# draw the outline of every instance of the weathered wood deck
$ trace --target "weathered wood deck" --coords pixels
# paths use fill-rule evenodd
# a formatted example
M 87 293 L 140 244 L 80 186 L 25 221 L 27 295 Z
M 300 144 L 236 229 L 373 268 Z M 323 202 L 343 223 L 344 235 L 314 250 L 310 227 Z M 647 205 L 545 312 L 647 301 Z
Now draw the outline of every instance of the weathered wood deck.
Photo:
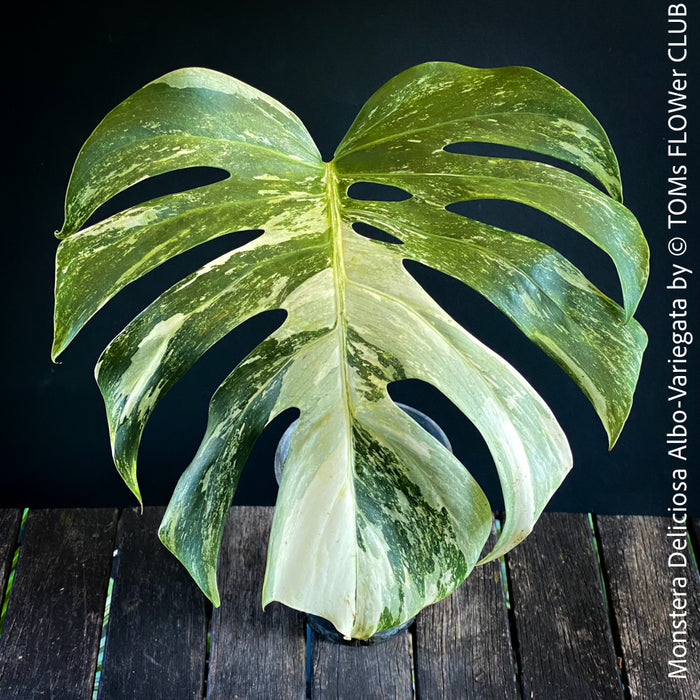
M 325 642 L 307 629 L 303 615 L 273 603 L 264 614 L 260 602 L 271 508 L 235 507 L 231 512 L 220 559 L 221 608 L 212 611 L 182 568 L 158 542 L 155 534 L 162 510 L 147 509 L 142 517 L 133 510 L 30 510 L 20 536 L 21 510 L 0 510 L 0 591 L 5 591 L 14 553 L 20 550 L 0 642 L 0 698 L 92 698 L 96 689 L 99 700 L 204 698 L 222 700 L 237 698 L 519 698 L 568 699 L 647 698 L 651 700 L 700 699 L 700 587 L 697 568 L 687 549 L 687 566 L 670 569 L 667 562 L 672 549 L 668 519 L 630 516 L 593 516 L 595 538 L 588 515 L 545 514 L 531 537 L 505 558 L 505 567 L 496 562 L 479 568 L 453 596 L 422 612 L 409 632 L 379 646 L 349 647 Z M 675 621 L 676 643 L 685 647 L 685 678 L 671 678 Z M 112 594 L 107 626 L 103 629 L 108 589 Z M 693 522 L 696 551 L 700 526 Z M 100 639 L 104 641 L 104 657 L 100 659 Z

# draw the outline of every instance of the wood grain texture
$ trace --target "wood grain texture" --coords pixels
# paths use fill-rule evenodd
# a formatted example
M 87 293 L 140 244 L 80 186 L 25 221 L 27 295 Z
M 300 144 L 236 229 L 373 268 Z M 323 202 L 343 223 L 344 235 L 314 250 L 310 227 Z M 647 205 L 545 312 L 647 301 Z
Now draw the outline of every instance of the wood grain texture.
M 273 509 L 269 507 L 235 507 L 229 514 L 220 554 L 218 579 L 221 596 L 221 607 L 213 611 L 210 662 L 207 700 L 291 698 L 304 698 L 306 693 L 305 663 L 306 643 L 306 629 L 304 616 L 275 602 L 263 612 L 261 604 L 266 555 Z
M 412 699 L 412 652 L 409 632 L 405 631 L 385 642 L 371 646 L 349 646 L 328 641 L 311 631 L 311 699 L 355 700 L 359 698 L 366 700 L 389 698 Z
M 5 592 L 13 558 L 17 545 L 17 539 L 19 532 L 21 521 L 22 511 L 17 509 L 0 509 L 0 609 L 3 604 Z
M 578 700 L 604 700 L 623 697 L 623 693 L 589 520 L 586 514 L 544 513 L 530 536 L 506 557 L 510 591 L 517 633 L 519 663 L 523 697 L 548 699 L 569 697 Z
M 630 516 L 596 516 L 600 537 L 601 557 L 622 647 L 630 697 L 648 699 L 697 700 L 700 696 L 700 586 L 697 569 L 687 548 L 681 550 L 686 560 L 683 566 L 669 566 L 669 557 L 674 553 L 673 538 L 668 536 L 672 523 L 669 518 Z M 669 678 L 668 673 L 678 668 L 668 665 L 675 658 L 673 650 L 676 643 L 686 650 L 683 656 L 687 670 L 684 677 Z M 678 556 L 670 561 L 680 562 L 682 557 Z
M 60 700 L 91 698 L 104 603 L 115 541 L 118 537 L 119 557 L 99 698 L 105 700 L 136 698 L 200 698 L 202 693 L 206 631 L 203 599 L 187 575 L 162 547 L 154 536 L 162 509 L 147 509 L 143 517 L 131 510 L 124 513 L 118 527 L 115 510 L 32 511 L 27 520 L 4 630 L 0 639 L 0 699 L 54 698 Z M 454 595 L 422 612 L 414 627 L 416 698 L 518 698 L 607 699 L 622 696 L 615 666 L 615 649 L 606 618 L 587 516 L 545 514 L 531 537 L 507 557 L 521 688 L 516 688 L 500 570 L 494 563 L 476 570 Z M 667 518 L 599 516 L 595 518 L 613 624 L 630 699 L 700 699 L 700 579 L 690 555 L 684 566 L 670 567 L 667 559 L 674 550 Z M 213 617 L 208 700 L 305 697 L 305 621 L 302 615 L 274 603 L 262 614 L 260 600 L 272 508 L 232 508 L 224 539 L 219 574 L 223 604 Z M 333 644 L 311 635 L 309 692 L 312 698 L 412 698 L 412 648 L 408 632 L 383 645 L 356 648 Z M 0 563 L 10 561 L 15 550 L 21 511 L 0 510 Z M 685 677 L 669 678 L 675 645 L 687 660 Z M 698 520 L 688 523 L 697 544 Z
M 51 698 L 57 700 L 91 699 L 117 522 L 117 511 L 113 509 L 35 510 L 28 515 L 0 647 L 0 698 L 7 699 Z
M 159 541 L 157 532 L 164 508 L 147 508 L 141 516 L 136 508 L 125 510 L 119 520 L 117 539 L 117 567 L 111 602 L 103 665 L 98 696 L 99 700 L 162 698 L 170 700 L 191 700 L 202 697 L 204 684 L 207 636 L 207 620 L 204 597 L 187 572 Z
M 447 598 L 423 610 L 417 618 L 415 648 L 416 697 L 420 699 L 458 697 L 485 700 L 508 700 L 519 698 L 509 626 L 507 607 L 501 574 L 500 562 L 494 561 L 475 569 L 460 588 Z M 488 552 L 494 545 L 497 537 L 494 529 L 487 545 Z

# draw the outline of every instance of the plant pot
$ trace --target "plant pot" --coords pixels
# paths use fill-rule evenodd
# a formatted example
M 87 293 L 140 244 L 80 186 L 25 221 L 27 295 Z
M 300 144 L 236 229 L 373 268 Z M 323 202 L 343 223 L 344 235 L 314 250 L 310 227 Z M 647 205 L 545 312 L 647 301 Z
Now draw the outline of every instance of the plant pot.
M 381 631 L 366 639 L 346 639 L 339 633 L 331 622 L 319 616 L 307 614 L 308 626 L 324 639 L 349 646 L 361 646 L 372 645 L 384 642 L 392 638 L 410 626 L 415 618 L 411 619 L 396 627 Z M 398 406 L 422 427 L 448 449 L 452 451 L 450 443 L 446 435 L 439 425 L 428 416 L 414 408 L 397 402 Z M 275 451 L 274 462 L 275 477 L 279 485 L 294 430 L 298 423 L 298 418 L 287 429 L 282 436 Z

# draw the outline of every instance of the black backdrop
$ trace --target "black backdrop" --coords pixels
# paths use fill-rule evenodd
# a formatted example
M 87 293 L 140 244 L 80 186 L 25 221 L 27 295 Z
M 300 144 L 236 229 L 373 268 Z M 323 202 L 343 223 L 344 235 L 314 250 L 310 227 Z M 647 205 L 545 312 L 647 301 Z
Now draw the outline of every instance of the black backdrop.
M 54 240 L 51 233 L 61 225 L 63 194 L 77 149 L 106 112 L 139 87 L 169 70 L 195 64 L 227 72 L 276 97 L 301 117 L 327 160 L 364 101 L 375 89 L 404 68 L 429 60 L 448 60 L 476 66 L 529 65 L 553 77 L 582 99 L 604 125 L 619 156 L 627 205 L 638 217 L 652 245 L 652 279 L 637 316 L 651 336 L 632 415 L 615 449 L 608 454 L 604 432 L 588 402 L 565 374 L 482 299 L 452 279 L 418 270 L 420 280 L 460 322 L 512 362 L 533 383 L 553 409 L 570 438 L 576 467 L 550 504 L 550 509 L 615 513 L 665 513 L 672 497 L 670 467 L 663 438 L 671 422 L 666 400 L 670 346 L 666 209 L 666 99 L 671 67 L 666 58 L 666 5 L 661 2 L 494 2 L 295 3 L 286 5 L 242 2 L 177 4 L 94 3 L 83 11 L 44 3 L 24 3 L 17 24 L 5 26 L 3 85 L 5 124 L 3 136 L 4 258 L 2 269 L 5 338 L 2 347 L 5 408 L 0 506 L 133 505 L 133 500 L 112 467 L 102 403 L 91 373 L 100 350 L 138 310 L 182 276 L 226 249 L 230 236 L 179 257 L 128 288 L 93 320 L 54 366 L 50 360 Z M 195 450 L 205 424 L 208 399 L 219 382 L 275 320 L 266 317 L 225 338 L 165 397 L 146 430 L 140 454 L 140 476 L 146 504 L 163 504 Z M 604 290 L 619 300 L 620 292 L 611 263 L 592 246 L 541 215 L 506 205 L 482 211 L 486 219 L 554 243 Z M 496 507 L 500 500 L 495 473 L 481 439 L 447 400 L 431 388 L 410 383 L 395 388 L 393 396 L 428 412 L 445 428 L 458 455 L 481 481 Z M 273 449 L 286 423 L 275 420 L 258 442 L 240 483 L 236 503 L 274 503 L 276 489 L 271 468 Z M 685 405 L 693 421 L 696 404 L 689 398 Z M 697 493 L 698 475 L 691 475 L 689 486 Z

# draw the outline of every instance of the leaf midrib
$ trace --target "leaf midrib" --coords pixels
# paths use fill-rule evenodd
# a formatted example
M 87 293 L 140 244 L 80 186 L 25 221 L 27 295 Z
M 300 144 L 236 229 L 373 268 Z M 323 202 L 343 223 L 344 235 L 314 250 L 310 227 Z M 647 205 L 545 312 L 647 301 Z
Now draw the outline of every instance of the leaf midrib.
M 354 440 L 351 430 L 354 414 L 348 363 L 347 319 L 345 297 L 345 284 L 347 277 L 345 267 L 341 207 L 338 186 L 338 179 L 334 162 L 325 163 L 324 187 L 327 206 L 329 229 L 332 248 L 331 266 L 333 275 L 335 310 L 335 329 L 338 339 L 338 346 L 341 389 L 346 430 L 346 455 L 345 464 L 353 473 L 347 480 L 353 503 L 356 502 L 354 483 Z M 353 530 L 355 534 L 357 550 L 357 509 L 353 508 Z M 357 589 L 357 559 L 356 557 L 355 572 L 355 592 Z

